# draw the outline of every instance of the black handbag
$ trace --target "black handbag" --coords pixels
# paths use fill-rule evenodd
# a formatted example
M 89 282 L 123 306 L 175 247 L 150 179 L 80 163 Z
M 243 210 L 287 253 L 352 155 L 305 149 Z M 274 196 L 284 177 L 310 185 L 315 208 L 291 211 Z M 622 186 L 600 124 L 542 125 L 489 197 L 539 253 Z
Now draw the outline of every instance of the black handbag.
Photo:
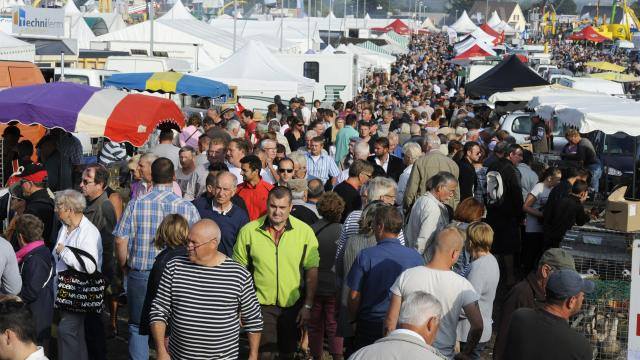
M 60 310 L 78 313 L 101 313 L 103 306 L 106 282 L 103 276 L 97 269 L 97 264 L 92 255 L 83 250 L 77 248 L 66 246 L 74 255 L 83 268 L 84 273 L 71 268 L 57 274 L 57 293 L 55 301 L 55 307 Z M 94 264 L 97 270 L 93 273 L 88 275 L 85 263 L 82 256 L 89 258 Z

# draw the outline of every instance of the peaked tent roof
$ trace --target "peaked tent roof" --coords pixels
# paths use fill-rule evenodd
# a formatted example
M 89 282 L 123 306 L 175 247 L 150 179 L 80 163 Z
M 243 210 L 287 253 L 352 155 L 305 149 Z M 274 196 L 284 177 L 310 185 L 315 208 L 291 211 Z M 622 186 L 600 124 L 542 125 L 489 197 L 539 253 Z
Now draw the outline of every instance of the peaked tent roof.
M 490 18 L 487 23 L 490 27 L 494 27 L 501 23 L 502 20 L 500 18 L 497 12 L 498 11 L 493 11 L 493 12 Z
M 483 47 L 482 42 L 478 42 L 465 51 L 456 56 L 453 60 L 458 60 L 467 59 L 473 57 L 480 57 L 495 56 L 496 54 L 491 48 Z
M 384 27 L 375 27 L 371 28 L 371 30 L 376 31 L 386 32 L 393 31 L 398 34 L 403 35 L 410 35 L 411 31 L 411 30 L 403 21 L 399 19 L 395 19 L 395 20 L 386 26 Z
M 422 21 L 421 28 L 426 29 L 433 31 L 438 31 L 438 29 L 430 18 L 426 18 L 423 22 Z
M 267 48 L 264 44 L 256 41 L 250 41 L 220 65 L 211 70 L 198 72 L 193 75 L 211 79 L 230 85 L 238 87 L 240 91 L 286 91 L 298 94 L 312 92 L 315 87 L 315 81 L 293 73 L 282 64 Z
M 69 0 L 64 6 L 65 22 L 64 31 L 65 33 L 63 37 L 77 40 L 78 48 L 86 49 L 90 48 L 90 41 L 94 39 L 95 35 L 84 19 L 82 14 L 75 4 L 73 0 Z
M 35 45 L 18 39 L 10 35 L 0 31 L 0 60 L 25 61 L 33 62 L 35 58 Z
M 469 17 L 466 11 L 465 9 L 459 19 L 457 19 L 455 23 L 450 26 L 449 27 L 453 29 L 458 33 L 470 33 L 477 29 L 478 28 Z
M 484 18 L 485 14 L 491 14 L 494 12 L 498 14 L 501 19 L 509 20 L 515 9 L 518 3 L 513 1 L 494 1 L 476 0 L 473 4 L 469 13 L 471 13 L 474 18 L 479 12 L 482 19 L 485 20 Z
M 78 9 L 73 0 L 68 0 L 63 9 L 64 9 L 64 14 L 65 16 L 69 16 L 79 14 L 81 14 L 80 10 Z
M 496 38 L 501 36 L 501 34 L 495 30 L 489 25 L 487 23 L 480 25 L 480 29 L 481 29 L 486 33 L 491 36 L 496 37 Z
M 472 32 L 469 35 L 479 40 L 483 41 L 487 43 L 491 43 L 492 44 L 496 42 L 496 37 L 488 34 L 478 27 Z
M 332 11 L 325 17 L 325 19 L 338 20 L 338 19 L 334 14 Z
M 605 36 L 600 33 L 592 26 L 587 26 L 581 30 L 569 36 L 567 40 L 584 40 L 591 41 L 596 43 L 600 43 L 606 40 L 612 40 Z
M 168 12 L 161 16 L 158 20 L 197 20 L 186 8 L 182 3 L 181 0 L 177 0 L 172 8 Z
M 479 77 L 465 86 L 466 91 L 472 96 L 477 97 L 488 97 L 496 92 L 512 91 L 515 88 L 528 86 L 549 85 L 546 81 L 519 60 L 516 55 L 511 55 Z

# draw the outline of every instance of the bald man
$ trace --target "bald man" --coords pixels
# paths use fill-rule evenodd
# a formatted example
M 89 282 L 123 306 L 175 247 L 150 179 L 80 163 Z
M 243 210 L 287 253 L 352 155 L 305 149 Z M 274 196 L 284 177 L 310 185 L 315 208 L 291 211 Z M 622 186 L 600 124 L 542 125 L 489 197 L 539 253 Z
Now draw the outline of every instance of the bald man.
M 385 333 L 395 330 L 398 319 L 403 298 L 417 291 L 423 291 L 436 296 L 442 305 L 444 315 L 441 320 L 439 329 L 433 346 L 441 352 L 448 358 L 453 358 L 455 354 L 454 348 L 457 340 L 457 326 L 459 318 L 463 310 L 471 326 L 469 333 L 462 352 L 466 357 L 470 357 L 474 352 L 483 330 L 483 322 L 478 304 L 479 296 L 475 291 L 473 285 L 466 279 L 452 271 L 451 268 L 456 262 L 463 246 L 463 237 L 461 232 L 456 226 L 447 226 L 436 236 L 433 256 L 427 265 L 415 267 L 404 271 L 398 278 L 391 288 L 392 298 L 385 321 Z
M 192 226 L 188 238 L 188 257 L 180 256 L 169 261 L 161 280 L 157 295 L 152 304 L 150 316 L 151 329 L 156 345 L 157 359 L 210 357 L 215 358 L 238 358 L 238 347 L 240 323 L 248 334 L 249 344 L 249 359 L 257 360 L 260 337 L 263 325 L 262 318 L 251 275 L 245 268 L 218 250 L 221 236 L 220 228 L 213 220 L 203 219 Z M 166 326 L 170 321 L 172 325 L 168 351 L 165 346 Z M 211 299 L 219 299 L 216 301 L 206 301 Z M 218 339 L 214 342 L 209 340 Z

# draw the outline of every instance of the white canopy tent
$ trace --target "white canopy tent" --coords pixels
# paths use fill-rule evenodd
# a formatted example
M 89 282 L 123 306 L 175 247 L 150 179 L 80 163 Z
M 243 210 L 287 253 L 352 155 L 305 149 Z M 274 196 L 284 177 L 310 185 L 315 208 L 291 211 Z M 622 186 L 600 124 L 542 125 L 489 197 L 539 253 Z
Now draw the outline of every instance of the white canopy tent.
M 108 29 L 108 32 L 112 32 L 121 30 L 127 27 L 127 25 L 124 21 L 121 14 L 117 12 L 105 13 L 101 13 L 94 9 L 95 10 L 83 16 L 86 17 L 91 17 L 102 18 L 106 24 Z
M 295 74 L 289 71 L 261 42 L 250 41 L 222 64 L 211 70 L 198 72 L 192 75 L 219 81 L 232 86 L 237 86 L 239 94 L 248 93 L 267 93 L 280 92 L 284 95 L 291 94 L 300 94 L 313 92 L 315 88 L 315 81 Z
M 308 24 L 306 20 L 302 21 L 291 21 L 288 19 L 284 21 L 283 47 L 286 52 L 302 52 L 303 49 L 307 49 L 309 40 L 308 34 L 310 29 L 311 35 L 310 39 L 312 48 L 318 50 L 322 42 L 318 31 L 319 25 L 318 20 L 313 20 Z M 267 21 L 239 20 L 236 22 L 238 38 L 247 40 L 254 39 L 262 42 L 270 48 L 277 51 L 279 48 L 281 28 L 280 21 Z M 233 19 L 222 19 L 218 18 L 210 21 L 210 26 L 233 33 Z M 263 37 L 269 37 L 276 40 L 275 42 L 266 39 Z M 336 30 L 338 25 L 335 25 Z M 294 47 L 298 50 L 293 49 Z
M 493 44 L 494 40 L 495 42 L 495 37 L 486 33 L 485 31 L 478 27 L 472 32 L 469 35 L 475 38 L 488 44 Z
M 426 18 L 422 23 L 420 27 L 424 29 L 426 29 L 430 31 L 434 31 L 435 32 L 441 30 L 437 28 L 431 19 L 432 18 Z
M 457 19 L 455 23 L 449 26 L 449 27 L 453 29 L 458 33 L 466 34 L 471 33 L 477 29 L 479 27 L 473 23 L 472 19 L 470 19 L 465 9 L 459 19 Z
M 89 49 L 91 40 L 95 39 L 95 35 L 89 27 L 84 19 L 83 15 L 72 0 L 69 0 L 64 7 L 64 15 L 65 19 L 64 23 L 64 34 L 65 38 L 75 39 L 78 43 L 78 48 L 83 49 Z
M 581 109 L 587 106 L 591 107 L 612 104 L 620 104 L 618 105 L 636 103 L 632 101 L 618 98 L 599 93 L 575 90 L 571 89 L 558 89 L 550 93 L 536 95 L 529 101 L 528 106 L 545 119 L 551 119 L 555 113 L 556 116 L 562 111 L 566 109 Z
M 170 10 L 158 19 L 159 20 L 163 19 L 164 20 L 197 20 L 188 10 L 182 3 L 181 0 L 177 0 Z
M 512 91 L 495 93 L 488 98 L 489 105 L 493 105 L 497 102 L 529 102 L 536 96 L 540 96 L 556 94 L 559 91 L 567 91 L 571 89 L 557 84 L 553 84 L 551 85 L 547 85 L 527 87 L 516 88 Z M 575 91 L 579 94 L 583 92 Z
M 35 56 L 35 45 L 23 41 L 15 38 L 10 35 L 0 31 L 0 60 L 21 61 L 25 61 L 34 62 Z
M 501 23 L 502 21 L 499 16 L 497 12 L 498 11 L 493 11 L 490 18 L 486 24 L 493 28 L 494 27 Z

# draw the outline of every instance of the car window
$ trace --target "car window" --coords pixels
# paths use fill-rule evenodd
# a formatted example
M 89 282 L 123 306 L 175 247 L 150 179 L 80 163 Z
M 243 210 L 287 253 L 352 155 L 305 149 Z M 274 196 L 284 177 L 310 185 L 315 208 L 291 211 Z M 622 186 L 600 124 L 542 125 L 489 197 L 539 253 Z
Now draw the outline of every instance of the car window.
M 519 134 L 529 134 L 531 129 L 531 120 L 529 116 L 520 116 L 516 118 L 515 118 L 512 124 L 511 131 L 511 132 Z
M 634 138 L 630 136 L 619 137 L 606 135 L 605 137 L 604 152 L 610 154 L 633 155 Z
M 64 81 L 74 83 L 86 85 L 90 85 L 88 76 L 80 75 L 66 75 L 65 73 Z M 55 77 L 55 81 L 60 81 L 61 74 L 56 74 Z

